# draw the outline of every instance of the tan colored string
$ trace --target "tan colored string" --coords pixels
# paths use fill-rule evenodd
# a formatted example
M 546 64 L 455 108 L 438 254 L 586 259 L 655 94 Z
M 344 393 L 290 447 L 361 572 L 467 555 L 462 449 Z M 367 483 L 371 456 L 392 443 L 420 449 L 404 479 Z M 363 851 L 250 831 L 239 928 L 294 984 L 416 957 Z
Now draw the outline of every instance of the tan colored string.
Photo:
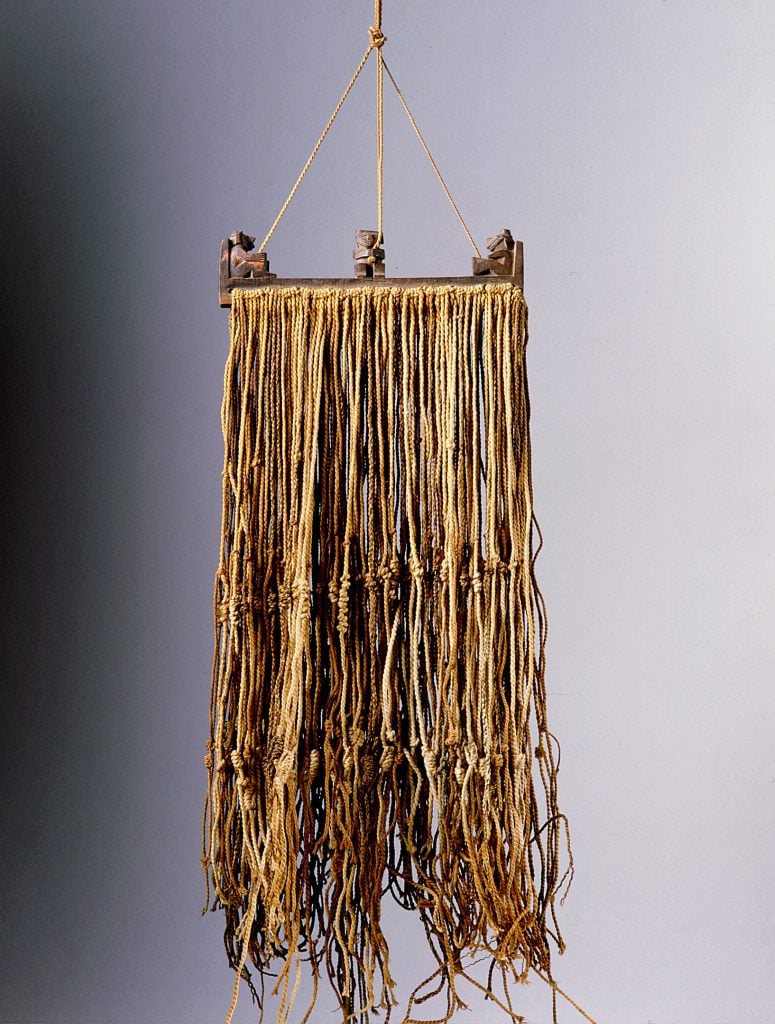
M 383 159 L 384 138 L 383 115 L 383 68 L 384 64 L 382 51 L 386 38 L 382 32 L 381 22 L 382 18 L 382 5 L 381 0 L 375 0 L 374 24 L 369 30 L 371 45 L 376 51 L 377 68 L 376 83 L 377 162 L 377 247 L 381 246 L 383 242 Z
M 354 73 L 273 223 L 257 251 L 264 252 L 274 232 L 296 194 L 301 183 L 372 52 L 376 51 L 377 69 L 376 111 L 377 139 L 377 246 L 381 246 L 384 240 L 383 229 L 384 129 L 383 118 L 383 71 L 387 73 L 398 95 L 404 110 L 426 154 L 446 196 L 464 231 L 477 257 L 481 257 L 480 251 L 453 197 L 393 75 L 384 60 L 382 49 L 387 39 L 382 30 L 382 0 L 375 0 L 374 13 L 374 24 L 369 29 L 370 42 Z
M 540 971 L 535 968 L 532 968 L 538 977 L 551 987 L 554 993 L 559 994 L 564 999 L 585 1019 L 591 1024 L 597 1024 L 594 1020 L 576 1001 L 560 988 L 554 980 L 546 976 Z M 555 1011 L 555 1021 L 556 1019 L 556 1009 Z
M 360 74 L 376 44 L 372 40 L 363 55 L 354 73 L 308 158 L 289 194 L 259 248 L 258 252 L 264 252 L 275 230 L 291 203 L 301 183 L 330 130 L 335 120 Z
M 510 1021 L 517 1022 L 507 980 L 523 982 L 532 968 L 552 985 L 550 939 L 564 948 L 553 909 L 562 893 L 565 821 L 557 806 L 555 753 L 547 723 L 544 656 L 545 612 L 535 580 L 526 363 L 527 310 L 520 288 L 508 282 L 466 286 L 315 288 L 282 286 L 233 292 L 222 417 L 224 438 L 223 524 L 215 593 L 216 636 L 203 856 L 216 905 L 226 913 L 226 952 L 236 972 L 232 1017 L 241 976 L 275 976 L 276 1021 L 288 1024 L 305 962 L 314 982 L 308 1021 L 321 977 L 328 977 L 346 1021 L 366 1021 L 371 1009 L 391 1010 L 397 996 L 380 915 L 384 891 L 420 916 L 438 967 L 411 995 L 405 1018 L 436 989 L 446 995 L 443 1023 L 463 1004 L 458 990 L 464 982 L 483 988 Z M 471 961 L 489 959 L 492 969 L 486 987 L 472 975 Z M 494 968 L 501 971 L 505 1003 L 491 989 Z
M 477 257 L 481 258 L 481 254 L 472 235 L 465 222 L 434 159 L 399 87 L 387 63 L 383 61 L 384 68 L 397 93 L 404 110 L 422 146 L 446 196 L 454 211 Z

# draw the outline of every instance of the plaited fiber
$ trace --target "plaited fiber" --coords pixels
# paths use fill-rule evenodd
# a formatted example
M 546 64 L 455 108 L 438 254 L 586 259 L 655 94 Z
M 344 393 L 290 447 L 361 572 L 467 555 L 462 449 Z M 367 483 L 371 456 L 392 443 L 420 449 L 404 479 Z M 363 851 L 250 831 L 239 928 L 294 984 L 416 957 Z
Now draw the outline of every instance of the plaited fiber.
M 572 871 L 565 822 L 556 802 L 556 747 L 547 724 L 544 662 L 545 610 L 536 582 L 526 363 L 527 310 L 521 289 L 510 283 L 404 287 L 267 287 L 233 292 L 222 417 L 225 446 L 222 535 L 215 591 L 216 635 L 204 833 L 204 862 L 212 904 L 225 910 L 227 954 L 237 973 L 259 988 L 270 971 L 281 1024 L 288 1020 L 303 970 L 311 972 L 315 997 L 320 979 L 330 979 L 346 1020 L 397 1003 L 380 909 L 386 893 L 420 917 L 439 970 L 413 991 L 404 1020 L 413 1020 L 422 997 L 438 987 L 445 1021 L 459 1008 L 472 957 L 491 961 L 484 985 L 509 1019 L 517 1020 L 506 981 L 524 980 L 531 968 L 551 979 L 550 939 L 563 948 L 554 906 Z M 308 1020 L 312 1004 L 293 1018 Z

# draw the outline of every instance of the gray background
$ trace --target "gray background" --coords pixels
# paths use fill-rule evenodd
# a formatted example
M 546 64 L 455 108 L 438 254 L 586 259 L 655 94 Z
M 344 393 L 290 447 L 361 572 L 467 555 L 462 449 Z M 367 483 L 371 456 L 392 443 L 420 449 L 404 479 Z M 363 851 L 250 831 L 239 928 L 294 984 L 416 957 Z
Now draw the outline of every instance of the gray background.
M 556 963 L 557 978 L 601 1023 L 762 1024 L 775 1021 L 773 841 L 774 321 L 775 7 L 770 0 L 539 0 L 426 3 L 385 0 L 386 55 L 479 242 L 506 224 L 526 243 L 536 501 L 546 540 L 538 572 L 550 609 L 550 715 L 563 747 L 560 800 L 571 819 L 578 870 L 562 919 L 570 951 Z M 4 1022 L 209 1022 L 223 1019 L 230 988 L 216 915 L 200 919 L 199 829 L 211 646 L 211 590 L 219 525 L 219 401 L 228 326 L 214 287 L 219 239 L 237 227 L 264 235 L 367 42 L 372 2 L 4 1 L 1 6 L 6 261 L 1 280 L 10 329 L 3 346 L 4 538 L 0 1013 Z M 295 276 L 349 274 L 353 230 L 374 222 L 373 78 L 370 64 L 269 248 L 273 269 Z M 390 275 L 464 273 L 471 254 L 395 99 L 387 93 L 385 230 Z M 422 944 L 401 914 L 394 920 L 396 973 L 405 997 L 420 974 Z M 549 995 L 538 982 L 519 996 L 532 1024 L 549 1020 Z M 502 1019 L 472 994 L 471 1024 Z M 237 1020 L 256 1020 L 245 993 Z

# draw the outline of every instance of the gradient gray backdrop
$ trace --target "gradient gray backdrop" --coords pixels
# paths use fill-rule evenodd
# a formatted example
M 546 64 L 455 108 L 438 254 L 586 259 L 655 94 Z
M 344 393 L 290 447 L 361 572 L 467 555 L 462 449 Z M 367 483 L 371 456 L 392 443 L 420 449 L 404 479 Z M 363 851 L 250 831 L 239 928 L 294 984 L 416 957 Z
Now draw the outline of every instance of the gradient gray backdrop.
M 537 505 L 546 540 L 538 571 L 550 609 L 550 716 L 562 744 L 561 801 L 572 822 L 578 877 L 562 916 L 569 952 L 557 962 L 557 979 L 606 1024 L 771 1024 L 775 1021 L 773 859 L 774 524 L 775 8 L 771 0 L 479 0 L 427 3 L 385 0 L 386 55 L 478 240 L 508 224 L 525 242 Z M 200 919 L 199 829 L 211 650 L 211 590 L 219 527 L 219 402 L 228 323 L 215 293 L 218 240 L 237 227 L 264 235 L 366 44 L 372 1 L 4 0 L 0 6 L 6 263 L 2 396 L 4 555 L 0 1011 L 4 1022 L 209 1022 L 222 1020 L 231 988 L 216 914 Z M 353 231 L 374 222 L 373 75 L 369 66 L 269 248 L 274 270 L 292 276 L 349 274 Z M 463 274 L 471 253 L 392 94 L 386 95 L 385 228 L 389 274 Z M 404 998 L 422 968 L 422 940 L 398 914 L 395 965 Z M 521 995 L 531 1023 L 548 1022 L 551 1002 L 539 982 Z M 471 1024 L 502 1019 L 471 993 Z M 245 993 L 237 1021 L 256 1020 Z

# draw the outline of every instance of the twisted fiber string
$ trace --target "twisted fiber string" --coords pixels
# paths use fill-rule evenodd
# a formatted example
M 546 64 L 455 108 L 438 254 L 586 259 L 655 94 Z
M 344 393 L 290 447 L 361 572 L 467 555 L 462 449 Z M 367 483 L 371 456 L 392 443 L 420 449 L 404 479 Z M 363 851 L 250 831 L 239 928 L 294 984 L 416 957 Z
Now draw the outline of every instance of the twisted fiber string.
M 280 210 L 257 251 L 264 252 L 280 221 L 285 214 L 317 154 L 364 67 L 372 51 L 380 45 L 379 38 L 370 34 L 370 41 L 369 45 L 363 54 L 350 80 L 340 98 L 289 193 Z
M 438 969 L 412 993 L 405 1019 L 434 991 L 446 993 L 445 1023 L 461 1005 L 459 982 L 475 982 L 465 964 L 483 956 L 502 972 L 505 1002 L 486 989 L 507 1020 L 518 1021 L 505 980 L 524 981 L 531 968 L 551 980 L 550 937 L 563 947 L 554 905 L 569 872 L 564 870 L 566 823 L 557 806 L 557 762 L 546 716 L 544 604 L 536 584 L 526 364 L 527 309 L 520 289 L 508 282 L 471 287 L 269 288 L 233 294 L 222 415 L 224 442 L 223 525 L 215 587 L 216 628 L 203 859 L 215 904 L 226 912 L 226 953 L 237 974 L 231 1019 L 242 969 L 274 976 L 278 1024 L 289 1022 L 304 963 L 313 976 L 313 998 L 302 1019 L 309 1019 L 321 978 L 329 978 L 345 1021 L 396 1005 L 396 988 L 380 918 L 383 892 L 420 915 Z
M 421 132 L 402 92 L 396 80 L 379 50 L 378 54 L 379 62 L 379 75 L 382 76 L 382 71 L 386 72 L 398 96 L 404 110 L 448 200 L 463 229 L 465 234 L 477 257 L 482 257 L 479 249 L 459 209 Z M 381 92 L 382 86 L 381 77 L 378 89 L 379 101 L 378 110 L 381 121 Z

